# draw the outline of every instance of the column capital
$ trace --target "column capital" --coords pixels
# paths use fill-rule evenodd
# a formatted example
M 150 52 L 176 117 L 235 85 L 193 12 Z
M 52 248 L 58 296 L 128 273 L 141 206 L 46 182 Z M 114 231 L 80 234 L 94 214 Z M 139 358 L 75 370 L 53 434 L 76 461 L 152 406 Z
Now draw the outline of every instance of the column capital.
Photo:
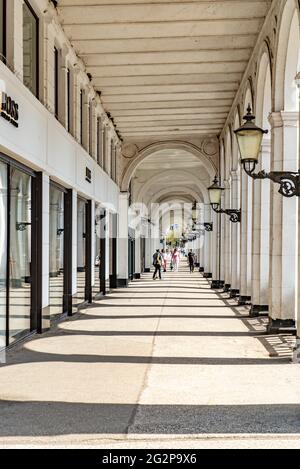
M 272 127 L 272 129 L 276 128 L 285 127 L 297 127 L 299 119 L 299 113 L 295 111 L 281 111 L 277 112 L 274 112 L 269 115 L 269 121 Z

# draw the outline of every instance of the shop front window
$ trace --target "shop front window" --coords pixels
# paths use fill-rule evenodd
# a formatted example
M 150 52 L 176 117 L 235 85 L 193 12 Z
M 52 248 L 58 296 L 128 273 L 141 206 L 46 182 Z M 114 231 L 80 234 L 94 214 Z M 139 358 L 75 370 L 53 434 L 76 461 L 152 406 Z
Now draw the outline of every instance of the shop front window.
M 10 342 L 19 337 L 19 335 L 30 331 L 31 309 L 31 277 L 32 279 L 31 264 L 31 177 L 27 174 L 12 167 L 10 174 L 10 236 L 9 269 L 10 278 L 9 287 L 9 330 Z
M 79 304 L 85 302 L 86 271 L 86 208 L 86 201 L 78 198 L 77 214 L 77 218 L 78 222 L 77 227 L 77 299 Z
M 4 163 L 0 162 L 0 234 L 0 304 L 0 350 L 4 348 L 6 344 L 6 315 L 7 277 L 7 205 L 7 167 Z
M 63 303 L 64 293 L 64 192 L 51 185 L 50 188 L 50 230 L 49 234 L 50 238 L 50 255 L 49 266 L 50 288 L 49 300 L 50 308 L 50 316 L 53 317 L 61 315 L 64 307 Z

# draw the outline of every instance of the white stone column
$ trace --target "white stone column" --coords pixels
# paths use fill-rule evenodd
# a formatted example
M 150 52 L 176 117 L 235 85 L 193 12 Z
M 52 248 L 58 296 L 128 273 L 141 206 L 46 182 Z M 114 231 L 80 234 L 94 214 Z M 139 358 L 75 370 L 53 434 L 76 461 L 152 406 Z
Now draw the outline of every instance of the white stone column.
M 146 272 L 150 272 L 152 264 L 152 260 L 151 243 L 151 230 L 149 222 L 148 221 L 147 225 L 145 243 L 145 268 Z
M 225 283 L 226 263 L 226 258 L 225 254 L 226 250 L 225 233 L 225 215 L 220 216 L 219 214 L 218 219 L 218 228 L 220 232 L 220 248 L 219 246 L 220 254 L 220 280 L 224 286 Z M 224 191 L 222 191 L 221 202 L 221 207 L 224 208 L 225 206 L 225 196 Z
M 118 282 L 120 286 L 127 286 L 128 284 L 128 227 L 129 218 L 128 220 L 129 198 L 129 192 L 122 192 L 119 196 L 119 229 L 118 252 Z
M 211 234 L 211 270 L 213 282 L 216 281 L 218 285 L 215 286 L 219 287 L 220 266 L 219 262 L 220 258 L 219 253 L 219 216 L 217 213 L 213 212 L 213 224 L 214 228 L 212 233 Z M 214 286 L 213 284 L 212 287 Z
M 300 360 L 300 303 L 300 235 L 299 237 L 300 231 L 300 205 L 298 200 L 298 245 L 297 268 L 297 275 L 298 273 L 297 282 L 297 300 L 296 304 L 297 308 L 297 339 L 295 359 L 299 362 Z M 300 112 L 300 72 L 296 78 L 296 82 L 298 87 L 299 93 L 299 114 Z M 298 168 L 300 168 L 300 130 L 298 133 L 298 148 L 299 152 L 298 157 Z M 300 116 L 299 118 L 299 122 L 300 124 Z M 298 128 L 299 130 L 299 124 Z
M 268 311 L 269 265 L 269 234 L 270 212 L 270 180 L 256 180 L 253 185 L 253 211 L 252 218 L 253 222 L 252 227 L 252 287 L 251 292 L 252 304 L 250 316 L 254 317 L 259 315 L 259 313 Z M 268 136 L 263 142 L 261 156 L 259 165 L 257 169 L 258 171 L 263 169 L 269 173 L 270 167 L 270 140 Z
M 231 277 L 230 275 L 231 292 L 230 293 L 231 297 L 235 297 L 239 295 L 240 281 L 239 258 L 240 234 L 240 223 L 233 223 L 231 227 Z M 237 171 L 231 171 L 231 207 L 234 209 L 240 209 L 239 186 L 239 176 Z
M 135 270 L 134 275 L 136 279 L 140 278 L 141 276 L 141 239 L 140 235 L 136 230 L 135 245 Z
M 252 182 L 243 169 L 241 179 L 241 204 L 240 249 L 240 295 L 239 304 L 246 304 L 252 300 L 249 294 L 248 286 L 249 278 L 251 279 L 251 258 L 249 258 L 249 246 L 251 238 L 251 219 L 249 215 L 249 209 L 252 208 L 249 202 L 251 201 L 250 193 L 252 189 Z
M 296 272 L 297 206 L 297 197 L 287 198 L 278 193 L 279 185 L 272 182 L 270 208 L 271 215 L 270 224 L 270 279 L 269 298 L 270 314 L 269 332 L 274 333 L 287 327 L 292 327 L 295 323 L 296 299 Z M 296 171 L 298 162 L 298 129 L 299 115 L 295 112 L 276 112 L 269 117 L 272 128 L 272 154 L 271 171 Z
M 225 258 L 225 291 L 229 291 L 231 287 L 231 227 L 232 223 L 230 221 L 230 217 L 224 214 L 222 217 L 222 222 L 224 225 L 224 230 L 225 240 L 224 247 L 225 251 L 223 255 Z M 231 201 L 230 186 L 229 181 L 225 180 L 224 185 L 225 190 L 224 193 L 224 204 L 223 208 L 228 210 L 231 206 Z
M 211 274 L 212 272 L 211 251 L 211 245 L 212 233 L 210 232 L 206 232 L 205 234 L 204 247 L 204 268 L 205 274 Z M 209 204 L 205 204 L 204 211 L 205 209 L 205 220 L 211 220 L 212 218 L 211 212 L 211 207 Z M 212 227 L 215 231 L 216 227 L 216 226 Z

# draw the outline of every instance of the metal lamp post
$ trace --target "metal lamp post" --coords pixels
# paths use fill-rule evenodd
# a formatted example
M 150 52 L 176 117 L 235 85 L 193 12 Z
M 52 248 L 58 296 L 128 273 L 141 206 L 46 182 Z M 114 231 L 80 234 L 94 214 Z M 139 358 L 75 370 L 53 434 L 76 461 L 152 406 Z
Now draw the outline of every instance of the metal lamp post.
M 239 223 L 241 220 L 241 210 L 237 209 L 228 209 L 224 210 L 219 208 L 221 204 L 221 198 L 222 192 L 224 189 L 219 185 L 217 176 L 215 176 L 213 183 L 208 189 L 211 207 L 216 213 L 225 214 L 229 216 L 230 216 L 230 221 L 233 223 Z
M 294 196 L 300 197 L 300 176 L 299 172 L 279 171 L 273 171 L 268 173 L 263 170 L 255 174 L 255 169 L 259 161 L 259 157 L 263 138 L 263 135 L 268 133 L 268 130 L 264 130 L 255 125 L 255 117 L 252 113 L 251 105 L 248 105 L 247 113 L 244 117 L 245 122 L 243 126 L 234 131 L 236 135 L 241 157 L 241 163 L 247 175 L 255 179 L 269 179 L 275 183 L 280 184 L 279 193 L 286 197 L 290 198 Z

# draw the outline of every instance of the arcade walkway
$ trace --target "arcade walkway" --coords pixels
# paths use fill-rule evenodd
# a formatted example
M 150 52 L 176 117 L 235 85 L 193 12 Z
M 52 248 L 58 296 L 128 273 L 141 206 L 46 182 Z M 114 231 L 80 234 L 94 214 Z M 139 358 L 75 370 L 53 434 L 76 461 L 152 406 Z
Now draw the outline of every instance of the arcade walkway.
M 300 366 L 290 364 L 290 346 L 293 340 L 288 337 L 268 337 L 264 335 L 264 320 L 246 319 L 247 310 L 234 308 L 229 302 L 210 289 L 207 282 L 197 272 L 191 277 L 184 265 L 180 273 L 168 273 L 162 281 L 153 282 L 148 274 L 142 280 L 132 283 L 128 289 L 119 290 L 72 319 L 59 323 L 57 328 L 41 337 L 34 337 L 8 354 L 7 363 L 0 366 L 0 445 L 16 444 L 79 445 L 117 447 L 138 447 L 140 439 L 140 447 L 215 447 L 231 447 L 235 437 L 242 441 L 239 446 L 279 446 L 289 440 L 289 446 L 300 447 Z

